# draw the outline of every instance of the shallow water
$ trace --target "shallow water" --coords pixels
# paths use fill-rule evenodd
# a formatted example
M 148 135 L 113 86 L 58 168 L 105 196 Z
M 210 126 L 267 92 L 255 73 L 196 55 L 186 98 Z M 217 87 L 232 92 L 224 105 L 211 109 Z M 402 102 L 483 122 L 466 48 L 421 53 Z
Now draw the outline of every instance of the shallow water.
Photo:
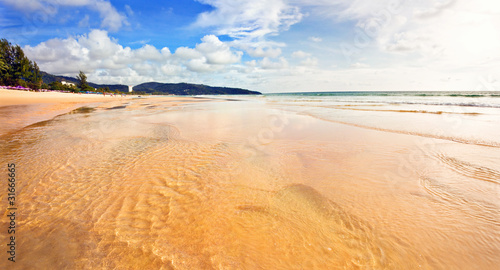
M 495 269 L 500 263 L 500 149 L 498 145 L 498 109 L 478 108 L 480 115 L 464 114 L 454 106 L 434 108 L 422 105 L 364 104 L 345 103 L 311 102 L 271 97 L 260 97 L 241 101 L 200 99 L 195 102 L 172 102 L 158 98 L 142 99 L 81 109 L 1 136 L 1 164 L 16 163 L 18 175 L 18 204 L 17 267 L 47 269 L 425 269 Z M 8 228 L 5 212 L 0 226 Z M 449 119 L 460 119 L 460 126 L 452 130 L 455 121 Z M 7 204 L 6 194 L 2 193 L 2 206 Z M 1 233 L 0 242 L 6 242 L 6 234 Z M 444 111 L 440 113 L 412 112 L 416 111 Z M 6 265 L 6 258 L 2 258 L 0 265 Z

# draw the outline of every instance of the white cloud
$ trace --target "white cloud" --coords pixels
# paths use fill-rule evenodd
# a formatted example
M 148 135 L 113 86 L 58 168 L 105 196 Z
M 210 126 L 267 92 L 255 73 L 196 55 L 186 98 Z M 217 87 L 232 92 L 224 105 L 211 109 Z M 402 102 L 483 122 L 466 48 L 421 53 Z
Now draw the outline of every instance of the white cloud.
M 302 66 L 311 66 L 311 67 L 319 65 L 318 64 L 318 59 L 315 57 L 307 57 L 307 58 L 301 61 L 300 64 Z
M 299 50 L 300 51 L 296 51 L 292 53 L 292 57 L 295 58 L 303 58 L 307 57 L 311 55 L 310 53 L 306 53 L 306 52 Z
M 78 42 L 84 49 L 89 51 L 85 54 L 91 59 L 96 60 L 101 59 L 105 59 L 119 51 L 124 49 L 123 47 L 117 43 L 117 41 L 110 38 L 107 32 L 102 30 L 93 30 L 87 36 L 83 36 L 79 38 Z
M 118 31 L 123 25 L 127 25 L 128 23 L 125 16 L 117 11 L 115 7 L 108 1 L 102 0 L 68 0 L 64 1 L 56 0 L 0 0 L 2 2 L 13 7 L 21 12 L 28 13 L 38 12 L 40 16 L 54 16 L 57 14 L 60 7 L 85 7 L 98 12 L 101 19 L 101 27 L 102 27 L 111 31 Z M 85 17 L 80 22 L 85 22 Z
M 275 58 L 279 56 L 282 52 L 280 48 L 264 47 L 260 46 L 256 46 L 252 48 L 252 47 L 246 49 L 246 51 L 250 56 L 255 57 L 264 57 Z
M 256 60 L 253 60 L 245 62 L 245 65 L 249 67 L 253 68 L 257 67 L 257 62 Z
M 296 51 L 294 51 L 291 56 L 293 57 L 291 58 L 299 59 L 301 60 L 299 64 L 300 66 L 305 67 L 303 66 L 310 67 L 314 67 L 318 65 L 318 60 L 316 57 L 312 57 L 311 54 L 300 50 Z
M 320 16 L 324 18 L 335 18 L 341 20 L 360 20 L 369 17 L 377 16 L 380 11 L 384 10 L 389 10 L 392 12 L 399 12 L 403 5 L 412 5 L 408 1 L 400 0 L 378 0 L 376 1 L 366 0 L 293 0 L 288 0 L 289 4 L 299 7 L 312 13 L 316 16 Z
M 344 40 L 336 46 L 350 62 L 346 65 L 356 64 L 360 57 L 376 57 L 377 61 L 383 58 L 390 61 L 380 63 L 386 66 L 402 65 L 419 66 L 423 69 L 428 66 L 434 66 L 452 73 L 459 69 L 468 69 L 480 73 L 487 73 L 492 66 L 500 64 L 500 36 L 497 31 L 500 27 L 500 2 L 485 0 L 470 1 L 462 0 L 429 0 L 407 1 L 381 0 L 377 1 L 365 0 L 289 0 L 286 4 L 300 8 L 301 12 L 307 12 L 311 16 L 320 17 L 333 26 L 340 22 L 350 21 L 356 23 L 356 28 L 350 31 L 355 35 L 350 39 Z
M 151 45 L 147 44 L 137 49 L 121 46 L 116 39 L 110 37 L 106 30 L 92 30 L 89 34 L 65 39 L 52 39 L 34 46 L 25 46 L 23 49 L 29 58 L 35 60 L 43 70 L 53 74 L 74 76 L 81 70 L 87 73 L 89 80 L 98 83 L 118 83 L 133 84 L 148 81 L 165 81 L 180 80 L 188 77 L 192 82 L 197 73 L 214 74 L 225 70 L 238 69 L 237 64 L 240 60 L 243 53 L 239 51 L 233 51 L 228 45 L 212 35 L 208 35 L 202 38 L 201 42 L 193 48 L 183 47 L 177 48 L 173 55 L 167 47 L 159 49 Z
M 500 59 L 500 37 L 497 32 L 500 27 L 500 4 L 485 0 L 478 0 L 473 3 L 465 1 L 442 1 L 435 3 L 430 2 L 425 6 L 411 11 L 403 12 L 399 16 L 394 16 L 392 22 L 398 27 L 387 27 L 378 33 L 375 38 L 381 49 L 389 52 L 406 53 L 419 53 L 422 64 L 431 65 L 437 64 L 448 68 L 452 67 L 473 68 L 479 67 L 484 63 L 496 59 Z M 405 20 L 398 19 L 401 15 Z M 426 10 L 424 17 L 422 10 Z
M 175 56 L 180 58 L 183 59 L 197 59 L 202 57 L 202 54 L 198 51 L 192 48 L 184 47 L 178 47 L 175 52 Z
M 314 42 L 322 42 L 323 40 L 322 38 L 314 36 L 312 36 L 308 38 L 310 40 Z
M 181 73 L 183 69 L 181 66 L 173 64 L 163 64 L 160 69 L 161 69 L 162 74 L 171 76 L 173 75 L 177 75 Z
M 163 47 L 165 48 L 162 48 L 160 52 L 161 52 L 161 54 L 165 57 L 169 57 L 171 54 L 170 49 L 167 47 Z
M 275 0 L 271 1 L 265 0 L 256 0 L 252 1 L 240 0 L 197 0 L 200 2 L 214 7 L 214 11 L 204 12 L 199 15 L 194 25 L 198 27 L 214 28 L 218 35 L 227 35 L 239 39 L 244 39 L 249 40 L 262 38 L 270 34 L 276 34 L 281 31 L 287 29 L 292 25 L 300 21 L 303 16 L 297 7 L 290 6 L 283 0 Z
M 153 60 L 158 61 L 162 59 L 164 55 L 153 46 L 147 44 L 142 47 L 138 49 L 134 52 L 136 57 L 142 60 Z
M 202 38 L 202 43 L 196 45 L 196 50 L 203 54 L 206 58 L 206 62 L 209 64 L 214 64 L 218 65 L 223 64 L 230 64 L 235 63 L 240 61 L 243 52 L 235 51 L 237 52 L 232 52 L 229 46 L 219 40 L 216 36 L 212 35 L 207 35 Z
M 157 77 L 158 73 L 158 70 L 155 69 L 156 66 L 149 62 L 138 62 L 140 63 L 136 63 L 131 66 L 132 70 L 136 72 L 139 75 L 143 77 Z
M 202 73 L 214 71 L 214 70 L 211 65 L 207 64 L 206 58 L 202 58 L 200 59 L 193 59 L 189 61 L 186 64 L 187 69 L 194 72 L 200 72 Z
M 124 24 L 129 25 L 124 15 L 118 13 L 116 9 L 112 6 L 110 2 L 106 1 L 97 0 L 90 3 L 90 7 L 98 11 L 102 20 L 101 26 L 112 31 L 116 31 L 120 29 Z
M 262 69 L 279 69 L 279 70 L 288 68 L 289 66 L 288 61 L 283 57 L 281 57 L 277 60 L 279 61 L 273 61 L 266 57 L 260 61 L 260 65 Z
M 368 68 L 369 66 L 370 65 L 363 63 L 358 62 L 354 63 L 350 66 L 353 68 Z
M 37 0 L 0 0 L 0 2 L 2 2 L 15 8 L 21 11 L 31 12 L 35 11 L 39 11 L 41 10 L 47 13 L 51 10 L 41 1 Z M 52 12 L 49 14 L 53 14 L 53 12 Z

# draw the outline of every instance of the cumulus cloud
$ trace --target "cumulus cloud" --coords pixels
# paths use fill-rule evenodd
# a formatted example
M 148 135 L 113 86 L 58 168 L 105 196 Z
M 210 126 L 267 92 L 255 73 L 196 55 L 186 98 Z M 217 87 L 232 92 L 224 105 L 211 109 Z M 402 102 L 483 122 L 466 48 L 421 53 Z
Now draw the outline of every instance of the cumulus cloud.
M 239 51 L 233 52 L 227 44 L 220 41 L 216 36 L 212 35 L 208 35 L 202 38 L 202 43 L 196 45 L 196 50 L 203 54 L 206 59 L 206 63 L 211 64 L 219 65 L 236 63 L 240 61 L 242 54 L 243 53 Z
M 249 40 L 262 38 L 270 34 L 276 34 L 281 31 L 285 30 L 302 19 L 303 15 L 298 8 L 287 4 L 285 0 L 276 0 L 272 1 L 264 0 L 256 0 L 252 1 L 240 0 L 197 0 L 202 3 L 213 6 L 214 10 L 201 13 L 194 24 L 195 27 L 213 28 L 218 35 L 227 35 L 239 39 L 245 39 Z
M 169 76 L 181 74 L 179 73 L 182 72 L 183 68 L 179 65 L 172 64 L 168 63 L 164 64 L 162 64 L 160 68 L 161 69 L 161 73 L 166 75 Z
M 169 81 L 194 76 L 198 73 L 214 73 L 235 68 L 233 64 L 239 63 L 243 52 L 235 51 L 227 44 L 219 40 L 216 36 L 208 35 L 202 38 L 200 43 L 193 48 L 178 47 L 173 54 L 168 47 L 159 49 L 151 45 L 147 44 L 137 49 L 122 46 L 104 30 L 92 30 L 89 34 L 63 39 L 52 39 L 41 43 L 35 46 L 27 46 L 23 48 L 27 55 L 38 63 L 41 69 L 50 73 L 73 76 L 81 70 L 88 73 L 89 80 L 106 83 L 138 83 L 152 80 Z
M 63 73 L 75 73 L 82 69 L 87 71 L 94 70 L 98 68 L 125 68 L 128 62 L 119 60 L 131 56 L 131 52 L 130 48 L 124 48 L 108 36 L 106 31 L 102 30 L 93 30 L 88 35 L 84 35 L 77 38 L 72 37 L 65 39 L 52 39 L 41 43 L 35 47 L 27 46 L 24 49 L 28 56 L 38 62 L 41 67 L 48 72 Z
M 162 59 L 164 55 L 152 45 L 147 44 L 142 47 L 134 51 L 134 53 L 135 57 L 141 60 L 149 60 L 158 61 Z M 169 54 L 169 48 L 164 48 L 164 50 L 167 50 L 166 52 L 166 56 L 170 55 Z
M 197 59 L 202 57 L 202 54 L 198 51 L 192 48 L 184 47 L 178 47 L 175 52 L 175 56 L 179 57 L 179 58 L 188 60 L 189 59 Z
M 65 1 L 55 0 L 0 0 L 2 2 L 13 7 L 21 12 L 27 13 L 40 12 L 44 15 L 53 16 L 58 13 L 58 10 L 62 7 L 85 7 L 98 12 L 101 19 L 101 27 L 102 27 L 111 31 L 117 31 L 124 25 L 128 25 L 126 16 L 118 12 L 114 6 L 109 1 L 103 0 L 69 0 Z M 80 24 L 85 24 L 86 16 L 80 20 Z M 129 6 L 127 10 L 130 14 L 131 10 Z
M 202 59 L 193 59 L 189 61 L 186 64 L 187 69 L 194 72 L 199 72 L 203 73 L 213 71 L 215 70 L 208 64 L 207 65 L 206 59 Z

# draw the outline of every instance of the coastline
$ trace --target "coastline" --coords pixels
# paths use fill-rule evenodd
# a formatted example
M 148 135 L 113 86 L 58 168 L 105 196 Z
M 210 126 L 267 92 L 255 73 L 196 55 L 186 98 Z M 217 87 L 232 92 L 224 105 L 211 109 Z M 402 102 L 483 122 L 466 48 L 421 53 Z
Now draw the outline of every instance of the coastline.
M 98 94 L 87 94 L 67 93 L 51 91 L 52 92 L 36 92 L 32 91 L 12 90 L 0 88 L 0 107 L 6 106 L 19 105 L 33 104 L 48 103 L 81 103 L 96 102 L 109 101 L 113 99 L 123 98 L 119 96 L 112 96 L 110 95 L 106 96 Z
M 55 92 L 36 92 L 30 91 L 12 90 L 0 88 L 0 122 L 2 122 L 2 127 L 0 127 L 0 135 L 2 135 L 37 122 L 48 120 L 58 115 L 67 113 L 79 107 L 89 105 L 96 105 L 104 102 L 121 101 L 129 99 L 132 97 L 111 96 L 107 96 L 95 94 L 82 94 Z
M 139 96 L 136 95 L 129 95 L 123 96 L 119 95 L 83 94 L 58 92 L 54 91 L 46 92 L 40 92 L 16 90 L 12 90 L 0 88 L 0 123 L 3 123 L 0 127 L 0 136 L 38 122 L 49 120 L 59 115 L 64 114 L 81 107 L 88 106 L 95 107 L 104 106 L 109 108 L 122 105 Z M 172 106 L 176 106 L 182 103 L 198 102 L 200 97 L 178 96 L 149 96 L 142 99 L 147 100 L 155 99 L 154 103 L 163 102 L 167 102 Z M 205 98 L 211 100 L 214 98 Z

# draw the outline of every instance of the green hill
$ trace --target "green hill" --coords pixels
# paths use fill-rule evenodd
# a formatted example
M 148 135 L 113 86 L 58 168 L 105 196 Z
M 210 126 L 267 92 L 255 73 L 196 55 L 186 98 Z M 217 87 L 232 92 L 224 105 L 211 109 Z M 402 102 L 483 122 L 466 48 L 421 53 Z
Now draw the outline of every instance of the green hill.
M 138 85 L 133 88 L 134 92 L 164 95 L 260 95 L 260 92 L 238 88 L 218 87 L 209 86 L 200 84 L 178 83 L 167 83 L 149 82 Z M 42 71 L 41 73 L 43 81 L 43 83 L 49 84 L 55 81 L 64 81 L 71 83 L 78 84 L 78 80 L 76 78 L 64 76 L 59 76 L 47 73 Z M 89 85 L 94 88 L 102 88 L 109 87 L 110 90 L 117 90 L 121 92 L 128 92 L 128 85 L 112 84 L 99 84 L 88 82 Z
M 64 76 L 59 76 L 50 74 L 42 71 L 43 72 L 40 72 L 42 76 L 43 83 L 49 84 L 55 81 L 60 81 L 58 82 L 65 81 L 71 83 L 78 84 L 78 80 L 76 78 Z M 127 85 L 115 84 L 99 84 L 88 82 L 88 85 L 94 88 L 103 88 L 107 87 L 111 90 L 117 90 L 121 92 L 128 92 L 128 87 Z
M 239 88 L 217 87 L 209 86 L 200 84 L 178 83 L 166 83 L 148 82 L 135 86 L 133 90 L 147 93 L 162 94 L 185 95 L 260 95 L 261 93 L 256 91 L 252 91 L 244 89 Z

